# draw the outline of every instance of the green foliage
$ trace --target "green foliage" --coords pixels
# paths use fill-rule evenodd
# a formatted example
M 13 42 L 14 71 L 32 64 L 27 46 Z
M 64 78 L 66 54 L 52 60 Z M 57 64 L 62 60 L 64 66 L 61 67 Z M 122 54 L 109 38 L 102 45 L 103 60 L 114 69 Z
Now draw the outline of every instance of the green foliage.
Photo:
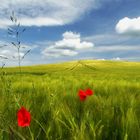
M 0 139 L 22 139 L 31 140 L 31 135 L 28 128 L 18 128 L 16 114 L 20 106 L 24 106 L 32 113 L 32 120 L 30 128 L 33 135 L 34 139 L 39 140 L 90 140 L 140 140 L 140 67 L 140 63 L 103 61 L 82 61 L 83 64 L 75 62 L 66 63 L 24 67 L 22 67 L 22 74 L 20 75 L 17 68 L 5 68 L 6 75 L 1 74 L 0 89 Z M 86 88 L 90 88 L 94 90 L 95 94 L 87 99 L 85 102 L 80 102 L 77 94 L 79 89 L 84 89 Z M 21 76 L 23 80 L 20 80 Z M 73 68 L 76 64 L 77 66 Z

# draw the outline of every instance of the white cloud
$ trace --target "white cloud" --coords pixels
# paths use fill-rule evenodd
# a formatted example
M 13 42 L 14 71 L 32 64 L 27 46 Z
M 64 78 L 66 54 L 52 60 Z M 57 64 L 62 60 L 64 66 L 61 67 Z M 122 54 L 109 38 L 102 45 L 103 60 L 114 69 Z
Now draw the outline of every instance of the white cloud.
M 73 56 L 79 54 L 77 52 L 70 50 L 66 49 L 68 50 L 60 49 L 55 49 L 53 46 L 51 49 L 51 47 L 47 49 L 45 49 L 42 53 L 47 57 L 55 57 L 68 56 Z
M 9 58 L 4 55 L 0 54 L 0 59 L 7 59 Z
M 0 48 L 0 57 L 3 58 L 7 59 L 8 57 L 8 60 L 17 60 L 18 59 L 18 55 L 17 50 L 15 47 L 11 47 L 11 44 L 9 44 L 8 45 L 6 41 L 0 41 L 0 46 L 2 46 L 4 47 Z M 20 50 L 20 56 L 23 57 L 24 55 L 28 50 L 36 48 L 36 46 L 34 45 L 30 46 L 28 43 L 28 45 L 26 44 L 22 44 L 21 48 L 22 47 Z M 7 44 L 7 45 L 3 46 L 4 43 L 5 44 Z
M 13 59 L 17 60 L 18 58 L 18 54 L 15 50 L 9 49 L 2 49 L 4 50 L 0 51 L 0 56 L 2 56 L 9 59 Z M 24 52 L 20 52 L 20 56 L 23 57 L 24 56 Z
M 120 36 L 120 34 L 99 34 L 95 35 L 89 36 L 83 38 L 84 40 L 92 42 L 93 40 L 97 47 L 98 46 L 108 46 L 113 45 L 124 44 L 124 42 L 127 44 L 129 44 L 131 40 L 135 41 L 133 40 L 135 39 L 130 36 Z M 136 37 L 135 40 L 137 39 Z
M 96 46 L 96 49 L 93 49 L 92 52 L 97 52 L 95 53 L 99 52 L 97 53 L 104 52 L 102 53 L 109 52 L 121 52 L 134 51 L 138 51 L 136 52 L 140 51 L 140 45 L 135 46 L 129 45 L 112 45 L 108 46 Z
M 0 5 L 0 28 L 3 28 L 9 25 L 11 25 L 11 22 L 7 19 L 9 19 L 9 16 L 12 10 L 15 11 L 16 14 L 22 25 L 27 26 L 48 26 L 63 25 L 71 23 L 79 19 L 80 18 L 87 12 L 94 8 L 97 8 L 99 2 L 97 1 L 99 0 L 66 0 L 62 2 L 62 0 L 0 0 L 1 4 Z
M 96 59 L 100 61 L 105 61 L 107 59 L 102 58 L 100 59 Z
M 66 32 L 62 34 L 63 38 L 63 39 L 59 41 L 57 41 L 52 45 L 51 45 L 44 50 L 43 51 L 42 53 L 46 56 L 56 57 L 63 56 L 73 56 L 78 54 L 79 52 L 79 51 L 92 49 L 94 46 L 94 44 L 90 42 L 82 41 L 81 40 L 80 34 L 71 32 Z
M 119 57 L 115 57 L 117 58 L 112 58 L 112 60 L 117 61 L 121 61 L 121 58 Z
M 131 18 L 133 19 L 126 17 L 122 19 L 117 23 L 116 27 L 116 31 L 120 34 L 133 34 L 131 35 L 135 34 L 133 35 L 137 34 L 136 35 L 139 34 L 140 34 L 140 17 L 136 18 Z

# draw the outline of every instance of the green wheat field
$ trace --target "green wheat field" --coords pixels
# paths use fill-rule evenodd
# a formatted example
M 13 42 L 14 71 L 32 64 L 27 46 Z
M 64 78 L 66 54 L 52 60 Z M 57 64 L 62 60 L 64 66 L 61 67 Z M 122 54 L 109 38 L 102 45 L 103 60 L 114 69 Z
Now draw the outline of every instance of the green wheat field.
M 74 61 L 57 64 L 53 64 L 33 66 L 23 67 L 21 68 L 22 72 L 20 75 L 19 68 L 15 67 L 1 69 L 0 80 L 0 140 L 52 140 L 140 140 L 140 62 L 106 61 L 82 60 L 80 61 Z M 17 111 L 21 106 L 25 106 L 30 112 L 32 118 L 30 128 L 27 127 L 23 128 L 17 126 Z M 88 98 L 83 102 L 80 101 L 78 95 L 78 90 L 89 88 L 94 91 L 94 94 Z

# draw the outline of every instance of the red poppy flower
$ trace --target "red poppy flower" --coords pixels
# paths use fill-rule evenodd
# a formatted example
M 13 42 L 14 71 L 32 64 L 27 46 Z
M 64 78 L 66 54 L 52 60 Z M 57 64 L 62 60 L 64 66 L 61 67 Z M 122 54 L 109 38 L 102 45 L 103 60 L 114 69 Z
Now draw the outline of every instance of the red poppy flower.
M 87 96 L 85 92 L 83 90 L 79 90 L 79 91 L 78 95 L 81 101 L 84 101 L 85 100 Z
M 22 106 L 20 110 L 18 110 L 17 115 L 18 126 L 23 127 L 29 126 L 31 121 L 31 116 L 29 112 L 23 107 Z
M 93 95 L 93 91 L 90 89 L 88 89 L 85 91 L 86 95 L 90 96 Z

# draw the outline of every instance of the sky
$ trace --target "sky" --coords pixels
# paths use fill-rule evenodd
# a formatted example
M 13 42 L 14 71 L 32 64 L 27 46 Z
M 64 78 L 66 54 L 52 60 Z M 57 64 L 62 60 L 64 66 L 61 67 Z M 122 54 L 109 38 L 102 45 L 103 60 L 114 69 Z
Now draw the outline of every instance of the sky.
M 22 65 L 31 65 L 53 63 L 75 60 L 86 59 L 108 60 L 121 61 L 140 61 L 140 1 L 138 0 L 63 0 L 65 1 L 59 0 L 0 0 L 1 5 L 0 6 L 0 62 L 4 63 L 8 66 L 13 66 L 17 65 L 17 51 L 11 43 L 15 41 L 15 37 L 8 35 L 7 30 L 9 28 L 15 28 L 14 24 L 10 21 L 10 16 L 14 10 L 15 15 L 20 23 L 21 30 L 26 28 L 25 32 L 21 35 L 20 39 L 22 48 L 20 53 L 21 57 L 29 50 L 31 49 L 30 53 L 26 55 L 26 56 L 22 62 Z

